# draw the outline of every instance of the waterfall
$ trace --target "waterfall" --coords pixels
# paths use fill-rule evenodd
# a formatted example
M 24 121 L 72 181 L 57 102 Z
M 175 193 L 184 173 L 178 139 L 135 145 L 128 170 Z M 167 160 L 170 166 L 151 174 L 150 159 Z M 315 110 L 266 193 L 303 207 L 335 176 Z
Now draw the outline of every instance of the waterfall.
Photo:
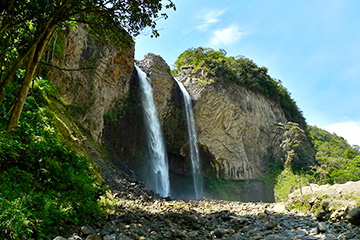
M 198 147 L 197 140 L 197 136 L 195 126 L 194 114 L 193 114 L 191 98 L 188 92 L 182 83 L 176 79 L 175 79 L 179 86 L 183 95 L 186 114 L 187 126 L 189 139 L 190 151 L 191 164 L 194 184 L 195 193 L 196 199 L 202 198 L 203 194 L 203 181 L 200 168 L 200 160 Z
M 158 117 L 153 98 L 152 88 L 148 78 L 144 72 L 139 68 L 135 65 L 138 75 L 140 84 L 142 105 L 143 107 L 145 118 L 145 123 L 147 131 L 147 138 L 149 146 L 149 155 L 151 162 L 151 188 L 162 197 L 166 197 L 170 195 L 170 184 L 167 157 L 163 138 Z

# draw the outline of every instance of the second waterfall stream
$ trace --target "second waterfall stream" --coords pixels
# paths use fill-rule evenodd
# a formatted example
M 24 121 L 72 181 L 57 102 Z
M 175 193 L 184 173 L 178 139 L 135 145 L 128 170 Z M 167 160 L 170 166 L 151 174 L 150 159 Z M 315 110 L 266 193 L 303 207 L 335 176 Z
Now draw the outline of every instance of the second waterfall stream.
M 170 189 L 169 170 L 167 156 L 164 142 L 159 120 L 158 117 L 153 98 L 153 94 L 151 85 L 147 76 L 141 69 L 135 66 L 138 74 L 141 92 L 141 96 L 142 104 L 144 111 L 145 123 L 147 131 L 147 136 L 149 148 L 149 156 L 151 163 L 151 188 L 162 197 L 166 197 L 170 195 Z
M 182 83 L 176 79 L 175 79 L 183 95 L 186 115 L 188 133 L 189 139 L 190 153 L 192 172 L 194 184 L 195 196 L 197 200 L 203 197 L 203 180 L 201 172 L 200 164 L 200 160 L 198 147 L 197 136 L 195 125 L 195 121 L 192 106 L 191 98 L 188 92 Z

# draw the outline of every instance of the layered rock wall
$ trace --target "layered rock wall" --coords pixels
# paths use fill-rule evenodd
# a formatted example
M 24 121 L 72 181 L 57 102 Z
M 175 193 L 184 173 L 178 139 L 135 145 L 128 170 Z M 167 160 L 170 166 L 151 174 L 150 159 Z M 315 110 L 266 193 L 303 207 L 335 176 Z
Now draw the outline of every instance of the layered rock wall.
M 259 93 L 248 90 L 244 87 L 234 83 L 221 80 L 215 80 L 215 83 L 201 85 L 203 75 L 198 73 L 193 73 L 191 68 L 183 71 L 178 77 L 186 86 L 194 100 L 194 112 L 198 133 L 198 140 L 203 153 L 201 157 L 203 170 L 206 176 L 227 179 L 241 180 L 242 179 L 252 179 L 260 176 L 267 170 L 268 164 L 272 157 L 276 157 L 280 152 L 277 141 L 278 135 L 275 130 L 275 127 L 278 122 L 287 122 L 284 114 L 280 106 L 275 102 Z
M 112 120 L 106 120 L 104 132 L 104 142 L 106 147 L 112 155 L 113 160 L 123 167 L 128 169 L 133 172 L 140 178 L 146 182 L 146 179 L 143 178 L 150 162 L 147 155 L 149 150 L 147 145 L 143 112 L 138 77 L 135 70 L 130 81 L 129 94 L 128 98 L 120 104 L 115 104 L 115 108 L 112 111 L 116 117 Z M 147 75 L 152 86 L 154 100 L 159 117 L 169 157 L 169 159 L 178 159 L 182 167 L 189 165 L 183 163 L 183 156 L 180 155 L 180 147 L 187 141 L 185 115 L 183 108 L 182 97 L 179 89 L 170 72 L 170 68 L 160 56 L 153 54 L 147 54 L 142 61 L 135 62 Z
M 85 26 L 80 26 L 76 29 L 69 29 L 63 33 L 65 37 L 61 40 L 64 47 L 63 52 L 64 57 L 53 58 L 50 63 L 54 66 L 49 72 L 49 78 L 57 85 L 59 94 L 66 107 L 81 124 L 81 128 L 94 139 L 102 143 L 114 163 L 132 174 L 146 178 L 142 173 L 148 162 L 146 138 L 137 73 L 134 69 L 134 50 L 121 48 L 106 42 L 88 32 Z M 248 90 L 237 84 L 216 79 L 211 85 L 203 72 L 193 72 L 191 68 L 186 68 L 176 77 L 182 81 L 192 97 L 199 144 L 202 170 L 204 177 L 234 180 L 254 179 L 262 175 L 267 169 L 269 161 L 273 158 L 277 158 L 280 153 L 278 138 L 275 128 L 276 122 L 287 122 L 279 105 L 263 95 Z M 184 104 L 182 94 L 171 73 L 168 65 L 161 57 L 154 54 L 147 54 L 143 60 L 136 63 L 149 77 L 153 90 L 154 99 L 164 135 L 172 179 L 191 179 L 191 167 Z M 170 184 L 183 187 L 185 181 L 181 180 Z
M 60 58 L 56 58 L 51 61 L 52 67 L 49 74 L 49 78 L 57 85 L 59 94 L 69 107 L 73 114 L 82 125 L 92 136 L 96 140 L 100 140 L 104 127 L 104 115 L 112 110 L 116 101 L 128 98 L 130 82 L 134 67 L 134 48 L 124 49 L 109 43 L 94 35 L 89 33 L 84 25 L 80 25 L 75 29 L 69 27 L 66 31 L 58 34 L 63 34 L 62 43 L 59 43 L 59 37 L 57 44 L 64 46 L 63 53 L 64 57 Z
M 53 60 L 52 64 L 57 66 L 50 71 L 50 78 L 58 86 L 60 94 L 76 118 L 95 140 L 101 140 L 114 158 L 121 163 L 126 162 L 135 169 L 146 161 L 146 145 L 143 120 L 137 75 L 134 69 L 134 49 L 123 49 L 105 42 L 88 32 L 84 26 L 79 26 L 76 30 L 70 29 L 66 32 L 64 42 L 64 58 Z M 188 68 L 183 70 L 177 77 L 183 82 L 193 99 L 194 111 L 200 149 L 202 170 L 205 177 L 239 180 L 256 178 L 264 173 L 271 158 L 276 158 L 280 151 L 277 146 L 275 128 L 276 122 L 287 122 L 279 105 L 263 95 L 248 90 L 244 87 L 224 80 L 215 80 L 215 84 L 204 84 L 207 80 L 205 75 Z M 171 171 L 178 174 L 191 175 L 188 140 L 186 126 L 185 114 L 181 92 L 170 72 L 170 68 L 160 56 L 149 54 L 137 64 L 148 76 L 152 85 L 155 103 L 163 130 Z
M 238 180 L 259 178 L 267 169 L 269 162 L 282 153 L 279 147 L 279 133 L 275 131 L 277 122 L 287 122 L 280 105 L 262 94 L 251 91 L 240 85 L 224 80 L 216 79 L 215 83 L 203 84 L 209 82 L 205 75 L 199 71 L 193 72 L 191 67 L 183 70 L 177 77 L 185 85 L 193 99 L 195 120 L 197 129 L 200 148 L 202 170 L 205 177 Z M 169 156 L 170 170 L 177 174 L 191 175 L 189 149 L 185 115 L 182 96 L 166 62 L 159 56 L 152 54 L 147 54 L 143 60 L 137 63 L 147 74 L 153 87 L 154 100 L 158 111 L 164 134 Z

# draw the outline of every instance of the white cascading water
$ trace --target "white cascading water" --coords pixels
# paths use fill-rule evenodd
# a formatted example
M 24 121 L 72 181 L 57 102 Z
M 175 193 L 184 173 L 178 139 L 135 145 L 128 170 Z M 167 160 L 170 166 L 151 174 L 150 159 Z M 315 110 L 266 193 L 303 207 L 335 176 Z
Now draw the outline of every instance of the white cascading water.
M 147 127 L 147 135 L 149 147 L 149 156 L 151 159 L 151 168 L 152 178 L 151 183 L 153 190 L 161 196 L 166 197 L 170 195 L 170 185 L 168 165 L 167 157 L 163 138 L 158 117 L 153 98 L 153 94 L 151 85 L 146 74 L 139 68 L 135 65 L 138 75 L 140 84 L 142 104 L 144 110 L 146 129 Z
M 190 154 L 193 177 L 195 193 L 196 200 L 202 198 L 203 194 L 203 181 L 200 168 L 200 160 L 197 140 L 197 136 L 193 111 L 192 106 L 191 98 L 188 92 L 182 83 L 176 79 L 175 79 L 179 86 L 184 97 L 185 110 L 186 114 L 187 125 L 189 140 L 190 150 Z

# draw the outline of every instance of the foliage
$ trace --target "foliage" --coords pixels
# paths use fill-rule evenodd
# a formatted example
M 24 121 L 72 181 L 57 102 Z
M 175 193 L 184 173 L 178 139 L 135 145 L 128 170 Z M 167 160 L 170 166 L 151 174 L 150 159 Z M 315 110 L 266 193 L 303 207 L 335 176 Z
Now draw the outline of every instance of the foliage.
M 317 151 L 316 158 L 319 164 L 314 167 L 314 172 L 313 174 L 316 182 L 321 183 L 343 183 L 352 180 L 360 180 L 360 153 L 358 149 L 349 145 L 344 138 L 338 136 L 330 133 L 325 130 L 313 126 L 309 126 L 309 130 L 310 136 L 314 144 L 316 151 Z
M 303 170 L 307 168 L 310 165 L 314 163 L 313 158 L 314 158 L 312 146 L 309 150 L 309 144 L 307 140 L 306 132 L 300 128 L 299 124 L 291 122 L 285 123 L 287 124 L 281 123 L 276 124 L 279 132 L 280 130 L 281 140 L 280 146 L 282 149 L 285 157 L 284 162 L 284 168 L 291 168 L 296 171 Z
M 13 0 L 11 1 L 1 1 L 0 6 L 0 83 L 0 104 L 3 100 L 6 86 L 13 81 L 16 72 L 20 69 L 25 69 L 25 73 L 22 82 L 11 109 L 11 113 L 7 127 L 7 132 L 14 131 L 18 124 L 32 79 L 37 76 L 39 63 L 44 57 L 48 44 L 53 47 L 52 53 L 61 53 L 61 47 L 56 42 L 56 31 L 60 28 L 67 24 L 74 26 L 79 22 L 87 24 L 93 32 L 104 39 L 125 47 L 133 47 L 133 41 L 132 36 L 138 35 L 142 29 L 149 27 L 152 31 L 152 36 L 157 37 L 159 34 L 156 28 L 156 21 L 161 17 L 167 18 L 167 13 L 161 13 L 163 8 L 176 8 L 171 0 L 167 0 L 165 4 L 160 0 L 148 1 L 144 1 L 130 0 L 126 2 L 117 0 L 100 1 L 86 0 L 37 0 L 29 1 Z
M 307 185 L 308 183 L 325 184 L 344 183 L 348 181 L 356 181 L 360 180 L 360 152 L 356 147 L 352 147 L 347 143 L 345 139 L 336 135 L 314 126 L 309 126 L 308 131 L 312 142 L 315 147 L 317 164 L 310 169 L 309 171 L 296 173 L 289 168 L 285 168 L 276 178 L 275 191 L 276 200 L 285 200 L 292 189 L 301 187 Z M 275 172 L 279 173 L 279 167 L 275 171 L 271 170 L 270 172 Z
M 306 124 L 301 112 L 285 87 L 281 83 L 281 81 L 271 78 L 267 73 L 267 68 L 263 67 L 259 67 L 251 60 L 242 56 L 232 57 L 227 57 L 225 50 L 216 51 L 210 48 L 205 48 L 199 47 L 197 48 L 191 48 L 180 54 L 175 63 L 175 68 L 172 72 L 174 74 L 178 74 L 183 66 L 189 65 L 193 66 L 193 71 L 204 71 L 209 79 L 211 83 L 215 83 L 213 79 L 221 80 L 225 82 L 234 82 L 241 85 L 270 97 L 275 101 L 280 103 L 286 116 L 289 121 L 298 123 L 302 129 L 306 129 Z
M 115 103 L 114 109 L 113 107 L 114 110 L 105 114 L 104 118 L 107 123 L 112 122 L 113 122 L 116 120 L 122 119 L 124 117 L 124 113 L 125 109 L 127 103 L 124 100 L 120 99 Z
M 297 123 L 290 122 L 286 124 L 280 123 L 278 123 L 278 125 L 284 132 L 283 136 L 284 136 L 283 140 L 280 146 L 286 153 L 286 155 L 285 166 L 290 165 L 292 160 L 296 157 L 296 154 L 295 149 L 301 145 L 302 141 L 304 141 L 305 137 L 305 135 L 304 130 L 301 129 Z
M 17 131 L 7 135 L 4 131 L 0 129 L 0 238 L 22 239 L 30 237 L 40 239 L 51 236 L 56 237 L 58 229 L 83 223 L 90 220 L 93 215 L 101 213 L 97 204 L 97 199 L 102 190 L 96 183 L 96 178 L 87 159 L 70 150 L 63 142 L 60 136 L 54 129 L 54 114 L 45 105 L 46 99 L 54 94 L 55 88 L 45 80 L 40 78 L 35 81 L 34 86 L 24 108 L 24 115 L 20 122 Z M 13 83 L 8 87 L 4 105 L 11 105 L 13 95 L 10 92 L 16 89 Z M 7 116 L 6 111 L 0 122 L 1 129 L 5 128 Z
M 309 182 L 309 177 L 308 175 L 303 173 L 301 174 L 297 174 L 293 172 L 291 168 L 285 168 L 281 173 L 276 179 L 276 184 L 274 189 L 275 195 L 275 200 L 278 201 L 283 201 L 287 199 L 289 193 L 290 193 L 295 189 L 300 188 L 307 185 Z
M 317 151 L 317 158 L 320 159 L 324 157 L 337 157 L 352 158 L 359 155 L 359 151 L 355 148 L 350 146 L 344 138 L 328 132 L 315 126 L 308 126 L 310 136 L 314 144 L 314 146 Z

